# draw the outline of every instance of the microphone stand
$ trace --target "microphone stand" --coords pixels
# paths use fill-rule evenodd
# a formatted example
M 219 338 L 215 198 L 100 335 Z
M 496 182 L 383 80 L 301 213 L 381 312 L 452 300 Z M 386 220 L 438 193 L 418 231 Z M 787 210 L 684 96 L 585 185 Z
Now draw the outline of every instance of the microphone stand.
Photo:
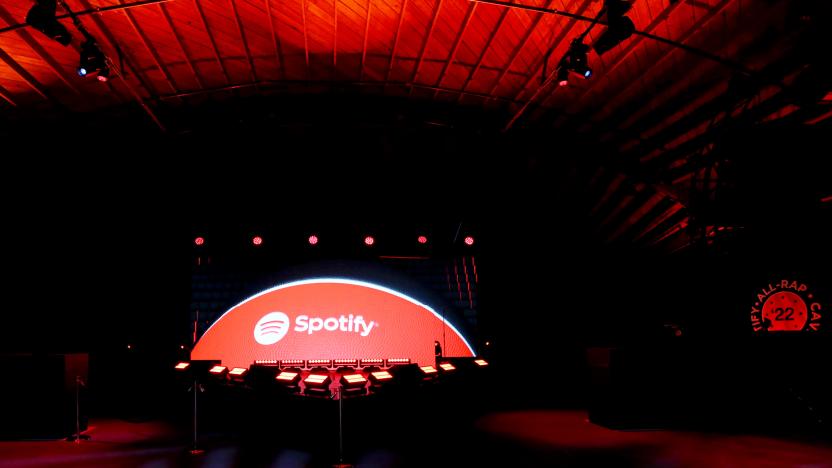
M 85 434 L 81 434 L 80 425 L 80 387 L 85 386 L 80 376 L 76 376 L 75 383 L 75 433 L 71 436 L 67 437 L 66 441 L 78 443 L 82 440 L 90 440 L 90 436 Z

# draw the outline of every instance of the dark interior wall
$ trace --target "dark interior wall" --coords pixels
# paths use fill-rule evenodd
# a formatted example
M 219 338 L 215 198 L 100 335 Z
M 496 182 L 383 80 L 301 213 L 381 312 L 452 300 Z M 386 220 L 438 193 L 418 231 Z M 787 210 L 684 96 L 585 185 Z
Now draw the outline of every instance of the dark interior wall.
M 809 337 L 810 350 L 773 341 L 750 341 L 748 309 L 756 289 L 781 276 L 804 276 L 830 298 L 830 278 L 823 259 L 831 258 L 823 213 L 801 212 L 798 229 L 756 228 L 721 254 L 696 250 L 673 257 L 623 246 L 609 248 L 594 236 L 581 183 L 593 161 L 609 159 L 606 150 L 546 134 L 505 134 L 468 128 L 414 124 L 406 117 L 392 124 L 352 125 L 316 123 L 272 127 L 262 122 L 161 137 L 126 127 L 80 138 L 68 130 L 37 141 L 38 157 L 26 145 L 13 152 L 4 172 L 4 260 L 9 277 L 0 348 L 5 351 L 91 351 L 91 375 L 113 382 L 127 374 L 126 361 L 164 367 L 177 357 L 178 345 L 187 332 L 192 230 L 203 222 L 229 229 L 300 225 L 324 218 L 330 225 L 457 221 L 476 226 L 479 232 L 481 324 L 492 342 L 490 356 L 519 371 L 552 368 L 544 384 L 557 391 L 537 394 L 536 400 L 585 402 L 588 379 L 586 346 L 646 346 L 661 355 L 668 324 L 680 325 L 688 344 L 720 350 L 705 354 L 699 363 L 723 364 L 717 375 L 727 377 L 740 366 L 765 371 L 757 359 L 744 360 L 753 351 L 781 357 L 783 366 L 799 350 L 810 357 L 799 365 L 813 368 L 827 345 Z M 32 128 L 18 142 L 30 142 L 42 132 Z M 125 351 L 126 343 L 140 344 L 139 353 Z

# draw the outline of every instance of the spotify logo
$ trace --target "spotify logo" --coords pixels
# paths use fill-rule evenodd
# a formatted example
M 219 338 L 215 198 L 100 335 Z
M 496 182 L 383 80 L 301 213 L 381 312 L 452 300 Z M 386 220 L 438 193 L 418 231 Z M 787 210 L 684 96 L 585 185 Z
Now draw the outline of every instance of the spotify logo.
M 254 337 L 257 343 L 264 345 L 271 345 L 280 341 L 289 332 L 290 321 L 289 317 L 283 312 L 270 312 L 262 317 L 257 323 L 254 328 Z

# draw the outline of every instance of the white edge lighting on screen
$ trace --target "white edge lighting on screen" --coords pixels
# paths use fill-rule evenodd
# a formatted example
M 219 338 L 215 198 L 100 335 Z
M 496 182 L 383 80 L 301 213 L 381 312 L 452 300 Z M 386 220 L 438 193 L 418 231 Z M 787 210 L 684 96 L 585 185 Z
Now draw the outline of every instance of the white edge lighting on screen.
M 370 288 L 390 294 L 410 302 L 429 311 L 437 318 L 441 320 L 457 334 L 469 350 L 472 355 L 476 356 L 475 352 L 464 336 L 455 327 L 429 306 L 422 303 L 413 298 L 394 290 L 376 284 L 355 280 L 343 278 L 314 278 L 310 279 L 295 281 L 283 284 L 267 289 L 249 297 L 230 308 L 205 331 L 202 336 L 204 336 L 229 313 L 238 307 L 260 296 L 279 290 L 291 287 L 312 284 L 322 284 L 326 283 L 345 284 Z

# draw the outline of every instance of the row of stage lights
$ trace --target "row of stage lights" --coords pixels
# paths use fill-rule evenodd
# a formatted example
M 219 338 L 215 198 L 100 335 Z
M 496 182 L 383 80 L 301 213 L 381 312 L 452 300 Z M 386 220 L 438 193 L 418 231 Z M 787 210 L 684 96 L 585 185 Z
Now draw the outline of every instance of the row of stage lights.
M 315 234 L 311 234 L 307 240 L 308 244 L 312 246 L 318 245 L 320 241 L 319 237 Z M 374 236 L 368 235 L 364 237 L 363 242 L 366 246 L 371 247 L 375 244 L 376 240 Z M 196 236 L 193 241 L 195 246 L 200 247 L 206 245 L 206 238 L 202 236 Z M 265 239 L 261 236 L 257 235 L 251 238 L 252 245 L 257 246 L 263 245 Z M 463 239 L 463 243 L 467 246 L 473 246 L 475 240 L 473 236 L 467 236 Z M 418 244 L 425 245 L 428 243 L 428 238 L 423 235 L 419 235 L 416 240 Z
M 361 396 L 380 392 L 389 385 L 412 383 L 435 382 L 442 376 L 449 376 L 458 372 L 460 367 L 475 369 L 485 368 L 490 364 L 482 358 L 449 360 L 438 363 L 438 368 L 430 365 L 422 366 L 414 364 L 407 358 L 385 359 L 281 360 L 267 360 L 255 361 L 250 368 L 236 367 L 230 369 L 217 361 L 183 361 L 175 365 L 175 371 L 192 376 L 194 380 L 207 379 L 215 383 L 278 388 L 289 394 L 329 397 L 339 394 L 346 396 Z

